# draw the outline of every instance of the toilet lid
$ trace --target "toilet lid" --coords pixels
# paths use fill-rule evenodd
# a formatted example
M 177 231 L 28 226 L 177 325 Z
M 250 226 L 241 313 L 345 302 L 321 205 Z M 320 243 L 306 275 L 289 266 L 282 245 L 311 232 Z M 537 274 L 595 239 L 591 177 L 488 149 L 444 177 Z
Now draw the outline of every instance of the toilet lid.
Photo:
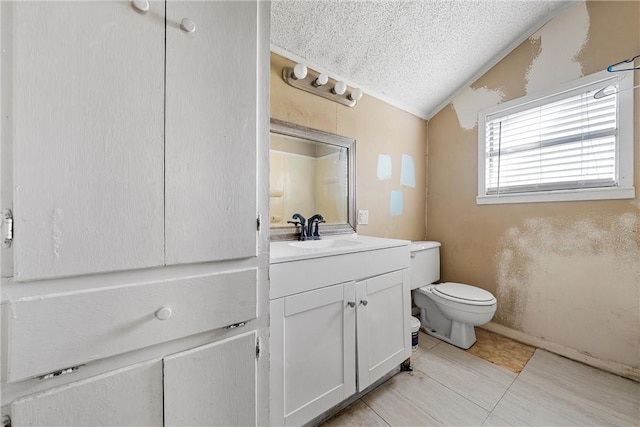
M 434 287 L 433 292 L 438 294 L 448 299 L 455 299 L 468 301 L 478 303 L 491 303 L 495 302 L 495 297 L 489 292 L 480 288 L 463 284 L 451 282 L 447 282 L 439 284 Z

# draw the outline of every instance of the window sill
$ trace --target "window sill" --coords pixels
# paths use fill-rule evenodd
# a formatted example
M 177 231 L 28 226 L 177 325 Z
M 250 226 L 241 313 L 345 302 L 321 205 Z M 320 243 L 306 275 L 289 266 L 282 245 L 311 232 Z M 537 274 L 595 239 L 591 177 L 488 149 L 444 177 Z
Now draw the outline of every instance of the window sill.
M 571 190 L 560 190 L 529 193 L 519 193 L 495 195 L 483 196 L 477 196 L 476 201 L 477 205 L 488 204 L 525 203 L 542 202 L 580 201 L 595 200 L 630 199 L 635 198 L 635 191 L 634 187 L 617 187 L 613 188 L 602 188 Z

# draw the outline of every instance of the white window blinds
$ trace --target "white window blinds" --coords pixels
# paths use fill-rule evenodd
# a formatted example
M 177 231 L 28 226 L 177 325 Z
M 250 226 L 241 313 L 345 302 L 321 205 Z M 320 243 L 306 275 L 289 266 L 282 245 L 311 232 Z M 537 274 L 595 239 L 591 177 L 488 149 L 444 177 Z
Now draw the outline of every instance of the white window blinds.
M 617 186 L 616 152 L 618 128 L 617 111 L 618 101 L 616 84 L 612 84 L 614 94 L 595 99 L 594 94 L 603 87 L 602 82 L 514 107 L 487 116 L 485 122 L 485 187 L 486 195 Z

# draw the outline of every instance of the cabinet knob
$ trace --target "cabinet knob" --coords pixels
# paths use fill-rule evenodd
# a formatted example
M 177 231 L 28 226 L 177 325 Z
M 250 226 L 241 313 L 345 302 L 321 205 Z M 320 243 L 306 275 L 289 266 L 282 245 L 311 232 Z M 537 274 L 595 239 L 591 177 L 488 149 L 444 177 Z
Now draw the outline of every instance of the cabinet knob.
M 350 301 L 347 303 L 349 307 L 354 308 L 356 305 L 357 304 L 353 301 Z
M 191 33 L 195 32 L 196 28 L 195 24 L 192 20 L 188 18 L 183 18 L 180 24 L 181 31 L 182 30 L 187 33 Z
M 156 318 L 160 320 L 166 320 L 170 318 L 172 314 L 172 312 L 171 308 L 167 307 L 161 307 L 163 308 L 158 309 L 155 313 Z
M 367 300 L 361 300 L 360 303 L 361 305 L 366 306 L 367 306 L 368 302 Z
M 142 14 L 144 14 L 148 12 L 150 6 L 148 1 L 146 0 L 132 0 L 131 3 L 132 7 L 138 12 Z

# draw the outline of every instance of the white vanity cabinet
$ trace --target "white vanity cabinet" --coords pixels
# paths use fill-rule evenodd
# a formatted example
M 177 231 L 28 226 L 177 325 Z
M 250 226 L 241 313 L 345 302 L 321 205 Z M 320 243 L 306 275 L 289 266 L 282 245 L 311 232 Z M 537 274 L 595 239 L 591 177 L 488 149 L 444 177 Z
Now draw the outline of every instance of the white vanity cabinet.
M 290 246 L 291 242 L 271 242 L 271 281 L 271 424 L 292 426 L 307 423 L 357 392 L 362 391 L 395 368 L 411 354 L 409 319 L 410 315 L 409 252 L 408 241 L 371 238 L 358 236 L 353 248 L 339 251 L 302 249 L 298 258 Z

